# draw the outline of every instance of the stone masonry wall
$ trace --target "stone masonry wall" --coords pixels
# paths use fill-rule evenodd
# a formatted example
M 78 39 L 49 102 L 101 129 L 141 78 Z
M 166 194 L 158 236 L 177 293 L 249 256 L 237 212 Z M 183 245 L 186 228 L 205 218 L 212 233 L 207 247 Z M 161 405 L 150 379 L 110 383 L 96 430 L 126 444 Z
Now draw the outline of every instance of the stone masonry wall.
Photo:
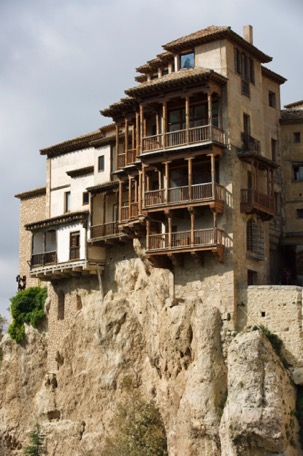
M 241 290 L 239 306 L 239 314 L 242 314 L 241 327 L 246 326 L 263 325 L 283 340 L 285 348 L 285 357 L 289 363 L 295 367 L 303 367 L 303 348 L 302 325 L 302 288 L 297 286 L 249 286 L 249 288 Z
M 22 276 L 26 275 L 27 281 L 26 287 L 37 286 L 39 282 L 38 279 L 30 278 L 28 261 L 31 259 L 32 238 L 32 234 L 24 228 L 24 225 L 41 220 L 45 218 L 46 193 L 45 188 L 35 190 L 18 195 L 17 196 L 20 200 L 20 222 L 19 245 L 19 274 Z

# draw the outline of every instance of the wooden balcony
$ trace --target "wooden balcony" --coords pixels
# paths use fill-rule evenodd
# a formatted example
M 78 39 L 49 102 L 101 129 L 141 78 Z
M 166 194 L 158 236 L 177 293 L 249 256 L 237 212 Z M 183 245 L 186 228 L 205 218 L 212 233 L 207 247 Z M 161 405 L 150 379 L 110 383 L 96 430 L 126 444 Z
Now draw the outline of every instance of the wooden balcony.
M 225 141 L 224 132 L 220 129 L 214 126 L 206 125 L 177 131 L 167 132 L 163 135 L 161 134 L 143 137 L 142 152 L 144 153 L 157 150 L 169 149 L 177 147 L 208 142 L 215 142 L 223 145 Z
M 134 202 L 129 205 L 121 207 L 121 222 L 124 222 L 128 220 L 133 218 L 137 218 L 139 214 L 138 209 L 138 203 L 136 202 Z
M 224 187 L 215 183 L 214 185 L 211 183 L 195 184 L 191 186 L 186 186 L 169 188 L 167 192 L 164 189 L 145 192 L 145 196 L 144 201 L 145 209 L 162 207 L 165 206 L 174 206 L 182 204 L 197 203 L 203 203 L 210 204 L 212 203 L 218 212 L 223 212 L 224 196 Z
M 240 209 L 242 213 L 249 214 L 257 213 L 263 220 L 269 220 L 274 216 L 275 212 L 275 208 L 274 197 L 265 194 L 253 189 L 241 189 L 241 202 Z
M 51 252 L 47 252 L 36 254 L 32 254 L 31 258 L 30 265 L 33 268 L 37 266 L 43 266 L 49 264 L 53 264 L 57 263 L 57 252 L 55 251 L 49 251 Z
M 118 223 L 116 222 L 110 222 L 99 225 L 95 225 L 91 227 L 91 239 L 105 238 L 110 237 L 114 237 L 119 234 Z
M 146 252 L 148 257 L 155 255 L 192 252 L 193 253 L 201 251 L 211 251 L 219 256 L 220 260 L 223 261 L 224 255 L 224 231 L 217 228 L 212 228 L 208 229 L 201 229 L 177 232 L 167 233 L 150 234 L 147 238 L 147 248 Z

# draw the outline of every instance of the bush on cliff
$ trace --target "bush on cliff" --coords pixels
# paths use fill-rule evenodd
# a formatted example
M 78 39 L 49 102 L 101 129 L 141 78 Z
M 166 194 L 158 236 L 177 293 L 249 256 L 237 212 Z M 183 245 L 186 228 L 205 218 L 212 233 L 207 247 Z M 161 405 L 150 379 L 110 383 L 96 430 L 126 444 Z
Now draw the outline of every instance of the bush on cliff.
M 13 320 L 8 329 L 8 332 L 12 339 L 19 343 L 23 341 L 25 337 L 25 330 L 24 323 L 30 324 L 34 327 L 37 328 L 44 315 L 44 305 L 47 294 L 47 288 L 31 287 L 23 291 L 19 291 L 11 300 L 11 313 Z
M 156 407 L 153 402 L 146 402 L 137 390 L 129 391 L 123 401 L 118 404 L 117 410 L 111 424 L 112 434 L 107 437 L 105 447 L 102 452 L 102 456 L 167 456 L 167 451 L 166 434 L 163 422 L 159 411 Z

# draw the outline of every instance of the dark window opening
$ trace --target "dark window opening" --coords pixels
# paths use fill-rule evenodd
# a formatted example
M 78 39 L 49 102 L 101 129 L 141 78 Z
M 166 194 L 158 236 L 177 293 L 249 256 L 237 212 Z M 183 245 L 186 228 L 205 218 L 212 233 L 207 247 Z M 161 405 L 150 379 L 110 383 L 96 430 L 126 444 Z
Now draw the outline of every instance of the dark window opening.
M 98 172 L 100 172 L 104 171 L 104 155 L 100 156 L 98 158 Z
M 89 203 L 89 196 L 88 192 L 83 192 L 82 203 L 84 205 L 90 204 Z
M 246 96 L 250 96 L 250 88 L 249 84 L 255 82 L 254 66 L 254 62 L 252 58 L 247 56 L 244 52 L 239 52 L 241 51 L 235 47 L 235 72 L 241 76 L 241 88 L 242 94 Z
M 298 165 L 293 165 L 293 180 L 296 181 L 303 181 L 303 164 L 296 164 Z
M 303 209 L 301 208 L 296 210 L 297 218 L 298 219 L 303 219 Z
M 64 320 L 65 308 L 65 295 L 63 291 L 60 291 L 58 294 L 58 312 L 57 316 L 58 320 Z
M 269 90 L 268 97 L 268 102 L 270 107 L 276 108 L 276 94 L 274 92 L 270 91 Z
M 294 132 L 293 135 L 293 142 L 296 143 L 300 143 L 301 141 L 301 136 L 300 132 Z
M 257 285 L 257 272 L 252 270 L 248 270 L 247 273 L 247 282 L 248 286 L 251 285 Z
M 70 260 L 80 259 L 80 232 L 78 231 L 76 232 L 74 232 L 70 233 Z
M 273 139 L 271 139 L 271 145 L 272 161 L 274 161 L 274 163 L 277 159 L 277 140 Z
M 69 191 L 64 193 L 64 211 L 66 212 L 70 212 L 71 208 L 71 192 Z

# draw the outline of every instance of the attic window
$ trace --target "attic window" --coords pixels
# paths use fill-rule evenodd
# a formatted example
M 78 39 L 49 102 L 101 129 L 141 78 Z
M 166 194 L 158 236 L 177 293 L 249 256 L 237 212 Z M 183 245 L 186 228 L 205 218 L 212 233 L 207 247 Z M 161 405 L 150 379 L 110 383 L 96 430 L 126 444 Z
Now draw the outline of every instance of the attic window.
M 181 54 L 180 59 L 180 68 L 183 69 L 194 68 L 195 64 L 195 55 L 193 51 L 185 54 Z
M 274 92 L 270 91 L 269 90 L 268 96 L 268 100 L 270 108 L 271 107 L 276 108 L 276 94 Z

